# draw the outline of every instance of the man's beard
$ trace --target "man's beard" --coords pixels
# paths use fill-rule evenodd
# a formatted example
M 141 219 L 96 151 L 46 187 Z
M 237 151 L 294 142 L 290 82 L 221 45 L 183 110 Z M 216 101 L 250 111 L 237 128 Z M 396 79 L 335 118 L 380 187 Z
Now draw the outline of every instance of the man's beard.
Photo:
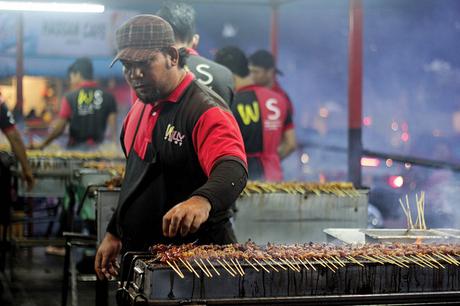
M 152 103 L 162 98 L 163 96 L 158 88 L 146 90 L 145 91 L 145 88 L 141 90 L 135 90 L 137 96 L 141 102 L 147 104 Z

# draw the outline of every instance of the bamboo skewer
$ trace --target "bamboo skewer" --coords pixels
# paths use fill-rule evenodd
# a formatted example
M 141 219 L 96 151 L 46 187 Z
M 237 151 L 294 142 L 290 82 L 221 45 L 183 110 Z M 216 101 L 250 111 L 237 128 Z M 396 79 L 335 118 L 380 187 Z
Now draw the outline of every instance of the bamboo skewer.
M 184 278 L 184 275 L 179 271 L 168 261 L 165 262 L 173 269 L 173 270 L 180 278 Z
M 314 271 L 316 271 L 316 269 L 312 263 L 306 258 L 305 257 L 305 261 L 311 266 Z
M 431 261 L 436 263 L 436 264 L 444 269 L 446 268 L 437 260 L 428 254 L 425 254 L 425 256 L 429 258 Z
M 407 259 L 412 262 L 424 268 L 425 268 L 427 267 L 414 259 L 408 256 L 406 256 Z
M 339 264 L 343 267 L 347 266 L 346 265 L 340 258 L 341 257 L 336 256 L 334 257 Z
M 268 273 L 270 273 L 270 271 L 266 268 L 255 258 L 254 257 L 254 261 L 264 270 Z
M 176 267 L 177 271 L 179 271 L 182 276 L 184 276 L 184 275 L 180 269 L 177 263 L 175 262 L 177 261 L 172 261 L 173 265 Z
M 300 273 L 301 267 L 298 263 L 298 260 L 292 256 L 291 258 L 293 262 L 291 263 L 296 266 Z
M 212 274 L 202 259 L 200 257 L 200 260 L 201 264 L 202 264 L 208 273 L 210 275 L 211 275 L 212 278 L 214 276 Z
M 363 267 L 364 267 L 364 265 L 351 256 L 346 256 L 346 258 L 350 260 L 350 261 Z
M 312 258 L 317 261 L 315 262 L 318 262 L 321 266 L 326 267 L 324 263 L 321 261 L 319 261 L 319 258 Z
M 186 260 L 184 261 L 183 259 L 183 264 L 185 264 L 189 266 L 189 267 L 192 271 L 197 277 L 198 278 L 200 278 L 199 274 L 198 274 L 191 264 Z
M 300 272 L 300 270 L 299 270 L 295 267 L 289 262 L 285 259 L 281 258 L 279 258 L 280 261 L 286 265 L 292 270 L 296 272 Z
M 433 253 L 433 255 L 450 264 L 456 264 L 449 258 L 444 256 L 446 255 L 439 253 Z
M 252 263 L 246 258 L 244 260 L 257 272 L 259 272 L 259 269 Z
M 240 273 L 235 271 L 231 265 L 224 259 L 223 260 L 223 261 L 227 266 L 235 275 L 236 276 L 237 274 L 241 274 Z
M 280 264 L 280 263 L 276 261 L 272 258 L 270 257 L 269 259 L 274 263 L 284 270 L 286 271 L 288 269 L 286 268 Z
M 181 262 L 186 268 L 189 272 L 193 273 L 192 269 L 190 269 L 190 268 L 180 256 L 179 259 Z
M 202 267 L 199 262 L 195 259 L 194 260 L 194 261 L 197 265 L 203 272 L 206 276 L 211 278 L 213 276 L 209 274 L 208 273 L 205 268 Z
M 237 268 L 239 269 L 241 276 L 245 275 L 245 273 L 238 260 L 237 259 L 233 259 L 234 262 Z
M 232 277 L 234 277 L 237 275 L 235 274 L 226 267 L 224 263 L 222 263 L 218 258 L 217 261 Z
M 235 263 L 233 258 L 230 258 L 229 260 L 230 264 L 233 264 L 233 269 L 234 267 L 238 275 L 239 274 L 240 276 L 244 276 L 243 275 L 239 269 L 236 263 Z
M 220 274 L 213 264 L 211 263 L 209 259 L 206 259 L 209 264 L 218 276 L 220 276 Z
M 329 264 L 322 259 L 323 258 L 318 258 L 318 260 L 324 263 L 327 268 L 328 268 L 334 273 L 336 272 L 332 267 L 328 265 Z
M 324 260 L 331 265 L 337 270 L 339 269 L 335 264 L 326 257 L 324 257 L 324 259 L 322 260 Z
M 406 203 L 409 219 L 410 225 L 410 229 L 413 229 L 414 227 L 413 225 L 411 211 L 409 201 L 408 195 L 406 193 Z
M 454 263 L 454 264 L 458 266 L 459 264 L 460 266 L 460 264 L 452 255 L 448 254 L 446 254 L 447 257 L 451 259 Z
M 304 261 L 303 261 L 299 258 L 298 260 L 303 266 L 306 270 L 309 270 L 308 266 L 306 265 Z
M 279 270 L 275 268 L 272 264 L 265 259 L 262 259 L 262 261 L 263 261 L 271 267 L 275 272 L 279 272 Z
M 388 255 L 389 257 L 405 266 L 407 268 L 409 268 L 408 264 L 407 266 L 406 263 L 407 261 L 405 259 L 395 256 Z
M 439 267 L 431 262 L 431 261 L 426 258 L 421 254 L 417 254 L 416 256 L 426 263 L 432 266 L 433 268 L 438 269 L 439 269 Z

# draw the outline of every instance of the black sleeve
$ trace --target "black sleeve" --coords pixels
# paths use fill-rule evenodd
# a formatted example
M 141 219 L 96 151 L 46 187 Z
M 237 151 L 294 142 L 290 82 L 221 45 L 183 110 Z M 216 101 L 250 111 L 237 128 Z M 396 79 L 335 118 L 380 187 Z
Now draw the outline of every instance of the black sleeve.
M 225 159 L 216 163 L 216 164 L 211 172 L 207 182 L 201 187 L 191 194 L 193 196 L 198 195 L 207 198 L 211 204 L 212 207 L 210 215 L 229 209 L 238 197 L 246 185 L 248 175 L 245 168 L 241 162 L 229 159 Z
M 115 211 L 112 216 L 107 227 L 106 231 L 119 238 L 120 238 L 120 236 L 117 229 L 117 211 Z
M 13 116 L 11 112 L 8 109 L 5 103 L 1 102 L 0 103 L 0 129 L 2 130 L 6 130 L 14 126 L 15 125 L 15 121 Z

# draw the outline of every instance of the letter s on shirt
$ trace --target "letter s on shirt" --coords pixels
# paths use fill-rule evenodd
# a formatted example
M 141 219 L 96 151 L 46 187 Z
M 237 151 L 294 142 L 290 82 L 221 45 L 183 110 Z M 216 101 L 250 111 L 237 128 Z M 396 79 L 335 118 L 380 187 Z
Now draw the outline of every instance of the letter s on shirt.
M 268 114 L 268 119 L 272 121 L 277 120 L 280 118 L 281 112 L 279 107 L 277 106 L 278 102 L 275 98 L 271 98 L 266 101 L 266 107 L 270 112 L 269 116 Z
M 200 64 L 196 66 L 196 71 L 201 75 L 197 75 L 197 78 L 200 83 L 207 86 L 210 86 L 214 79 L 213 80 L 213 75 L 208 71 L 207 70 L 211 68 L 209 65 L 204 64 Z

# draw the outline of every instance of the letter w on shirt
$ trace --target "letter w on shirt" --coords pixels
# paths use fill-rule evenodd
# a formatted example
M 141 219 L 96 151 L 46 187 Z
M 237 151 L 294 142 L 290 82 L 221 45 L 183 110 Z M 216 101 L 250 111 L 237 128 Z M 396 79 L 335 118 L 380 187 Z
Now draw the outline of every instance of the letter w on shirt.
M 250 105 L 238 104 L 237 107 L 238 112 L 242 120 L 245 125 L 249 125 L 252 122 L 256 123 L 257 122 L 258 122 L 260 118 L 260 114 L 259 105 L 257 101 L 255 101 Z

